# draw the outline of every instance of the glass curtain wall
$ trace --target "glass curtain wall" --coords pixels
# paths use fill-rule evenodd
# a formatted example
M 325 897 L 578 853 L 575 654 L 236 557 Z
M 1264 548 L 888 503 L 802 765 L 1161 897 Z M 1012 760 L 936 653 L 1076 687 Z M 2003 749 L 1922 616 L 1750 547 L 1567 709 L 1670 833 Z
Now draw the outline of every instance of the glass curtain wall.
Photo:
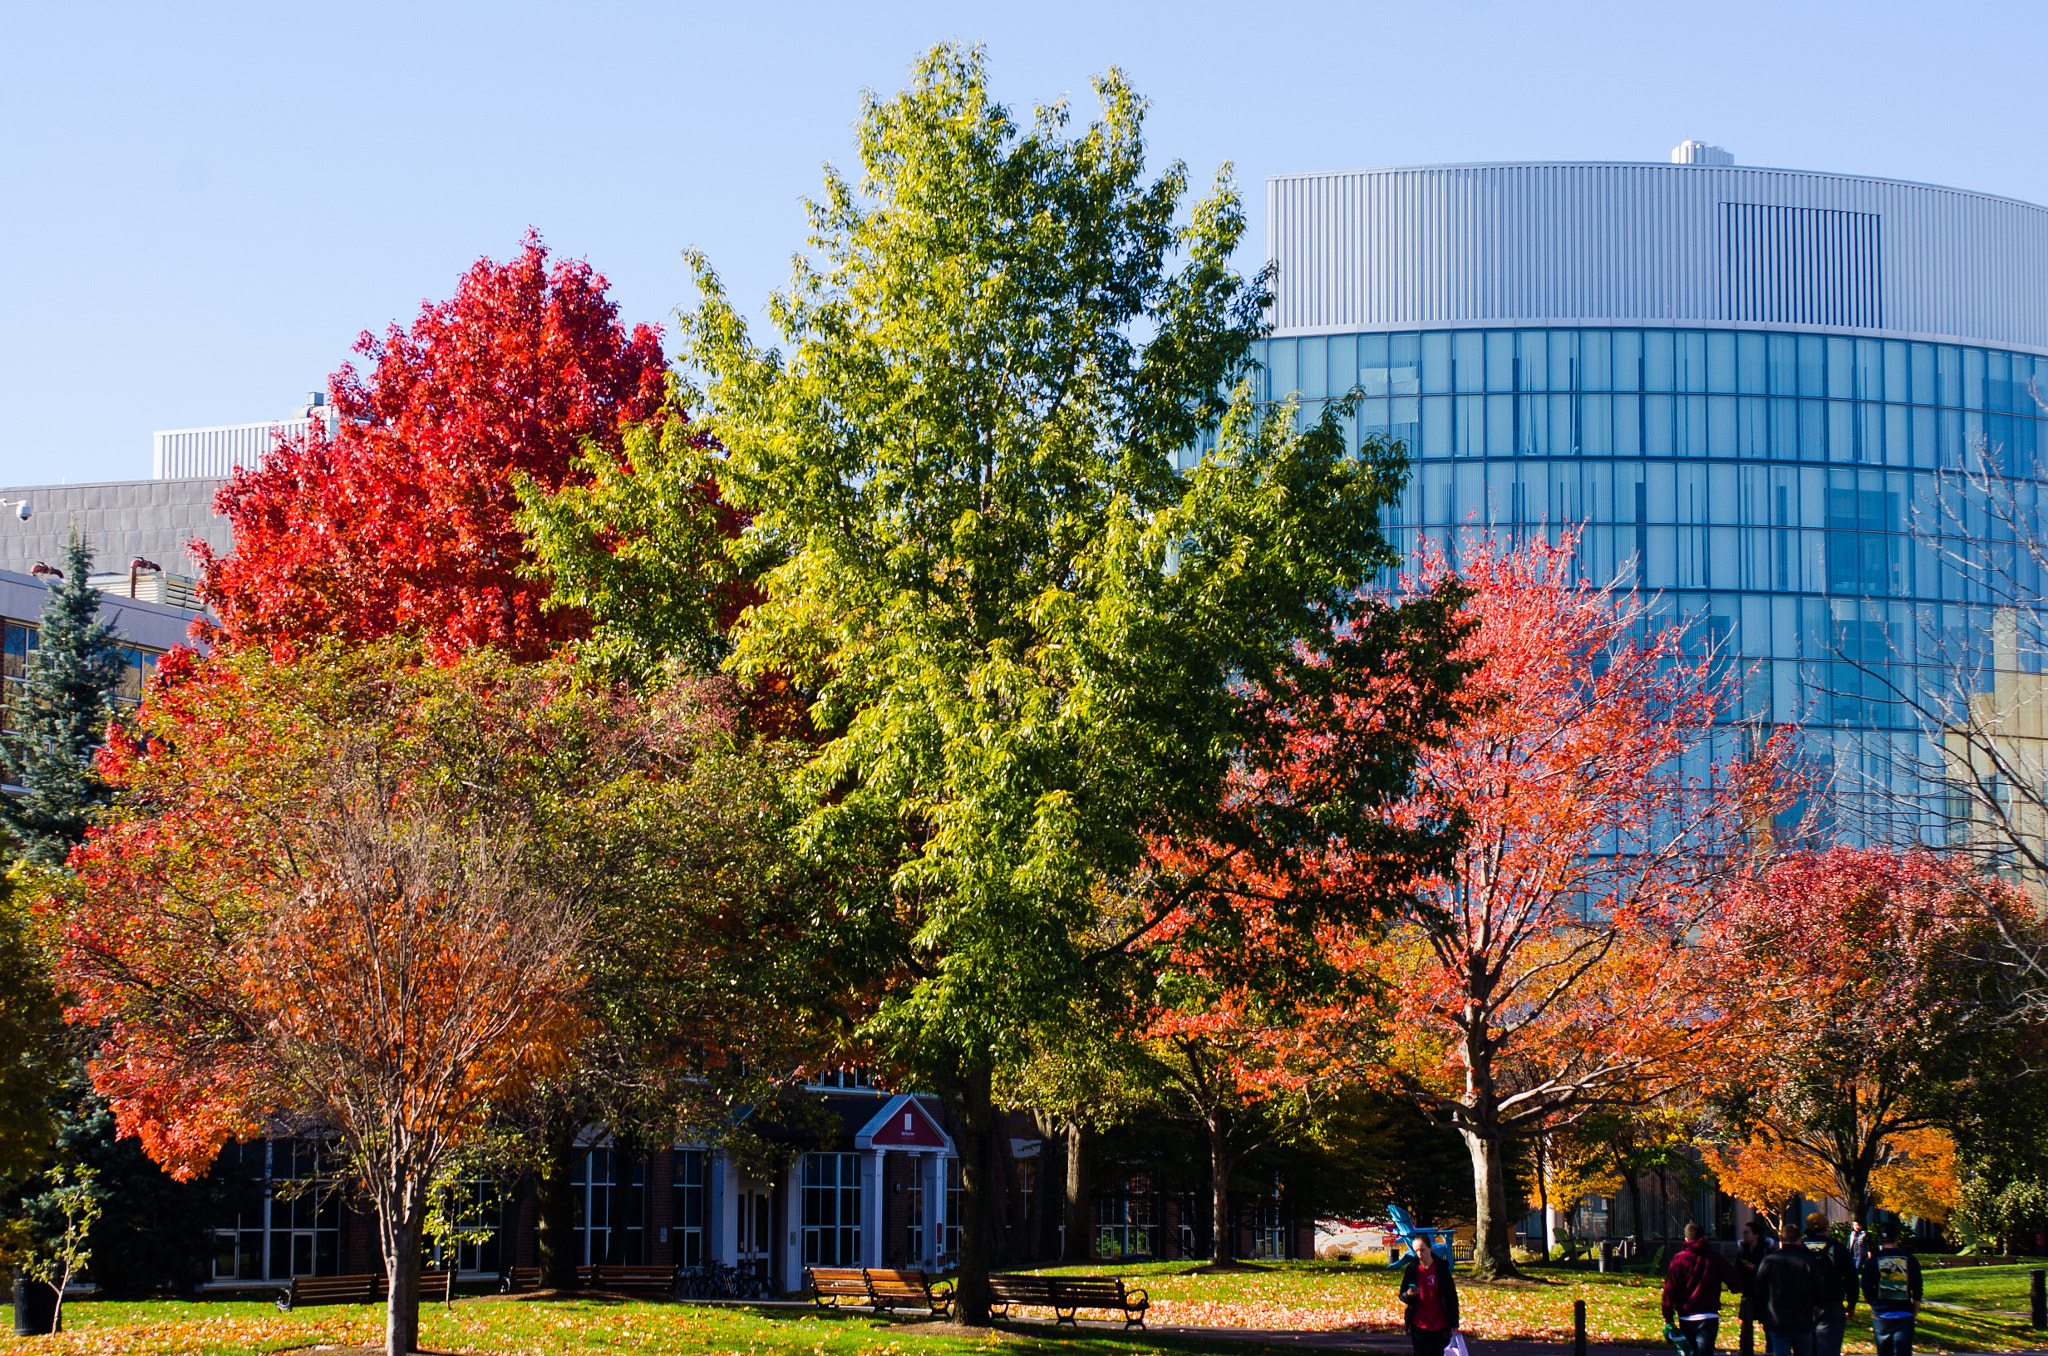
M 1811 751 L 1837 769 L 1842 796 L 1882 789 L 1922 806 L 1906 829 L 1939 842 L 1947 814 L 1939 788 L 1898 779 L 1930 761 L 1914 715 L 1892 692 L 1947 678 L 1958 649 L 1986 650 L 1992 600 L 1946 553 L 1973 558 L 1985 544 L 1957 539 L 1930 544 L 1927 531 L 1940 523 L 1936 476 L 1988 451 L 2010 475 L 2036 467 L 2047 435 L 2037 392 L 2048 393 L 2048 357 L 1969 346 L 1800 333 L 1659 329 L 1561 328 L 1419 331 L 1268 340 L 1259 350 L 1263 399 L 1299 398 L 1303 422 L 1319 417 L 1326 402 L 1356 391 L 1360 405 L 1343 423 L 1352 446 L 1372 435 L 1404 441 L 1413 460 L 1408 488 L 1386 517 L 1397 546 L 1410 551 L 1426 539 L 1450 548 L 1469 529 L 1517 538 L 1579 524 L 1584 577 L 1643 588 L 1667 617 L 1695 621 L 1696 635 L 1743 665 L 1742 719 L 1808 726 Z

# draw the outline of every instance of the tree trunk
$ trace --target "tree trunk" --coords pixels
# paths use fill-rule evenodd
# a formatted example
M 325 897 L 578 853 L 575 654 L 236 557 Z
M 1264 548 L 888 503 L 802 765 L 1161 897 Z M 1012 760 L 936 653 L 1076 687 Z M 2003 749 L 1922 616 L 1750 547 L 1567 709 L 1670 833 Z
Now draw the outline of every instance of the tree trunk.
M 1549 1151 L 1549 1138 L 1546 1134 L 1537 1141 L 1537 1178 L 1539 1190 L 1539 1209 L 1543 1236 L 1541 1249 L 1543 1260 L 1548 1261 L 1553 1241 L 1553 1228 L 1548 1191 Z
M 1220 1266 L 1232 1262 L 1235 1252 L 1235 1231 L 1229 1203 L 1228 1186 L 1231 1165 L 1227 1153 L 1225 1128 L 1221 1117 L 1213 1115 L 1206 1120 L 1207 1137 L 1210 1156 L 1212 1207 L 1212 1264 Z
M 963 1151 L 961 1161 L 962 1214 L 959 1253 L 959 1271 L 954 1300 L 955 1320 L 968 1327 L 991 1327 L 991 1294 L 988 1280 L 993 1210 L 995 1156 L 993 1150 L 995 1120 L 989 1067 L 983 1064 L 967 1069 L 962 1096 Z
M 418 1281 L 426 1196 L 425 1184 L 402 1183 L 388 1187 L 378 1203 L 380 1241 L 384 1251 L 388 1287 L 385 1356 L 410 1356 L 418 1349 L 419 1327 Z
M 1090 1217 L 1091 1192 L 1088 1135 L 1085 1126 L 1078 1122 L 1070 1122 L 1066 1128 L 1066 1167 L 1064 1201 L 1065 1230 L 1061 1259 L 1067 1263 L 1082 1264 L 1094 1261 L 1094 1231 Z
M 1461 1129 L 1472 1159 L 1475 1201 L 1475 1236 L 1473 1274 L 1477 1279 L 1488 1280 L 1519 1275 L 1512 1256 L 1512 1229 L 1501 1141 L 1498 1137 L 1483 1136 L 1469 1129 Z
M 1639 1175 L 1633 1172 L 1627 1172 L 1625 1178 L 1629 1192 L 1633 1212 L 1632 1229 L 1632 1236 L 1640 1242 L 1646 1235 L 1644 1216 L 1643 1194 Z
M 573 1177 L 581 1155 L 575 1142 L 578 1127 L 571 1121 L 551 1128 L 537 1188 L 537 1246 L 541 1287 L 564 1290 L 576 1287 L 578 1259 L 575 1236 L 575 1202 Z

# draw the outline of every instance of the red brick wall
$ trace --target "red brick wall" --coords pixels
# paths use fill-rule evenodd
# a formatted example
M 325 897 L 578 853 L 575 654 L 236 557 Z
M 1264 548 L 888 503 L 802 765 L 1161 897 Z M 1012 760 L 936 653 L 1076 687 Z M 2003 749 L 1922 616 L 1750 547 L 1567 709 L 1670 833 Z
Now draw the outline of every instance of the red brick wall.
M 646 1247 L 649 1264 L 660 1266 L 672 1265 L 675 1257 L 675 1243 L 669 1231 L 673 1223 L 675 1154 L 674 1148 L 662 1148 L 650 1158 L 645 1178 L 648 1197 Z

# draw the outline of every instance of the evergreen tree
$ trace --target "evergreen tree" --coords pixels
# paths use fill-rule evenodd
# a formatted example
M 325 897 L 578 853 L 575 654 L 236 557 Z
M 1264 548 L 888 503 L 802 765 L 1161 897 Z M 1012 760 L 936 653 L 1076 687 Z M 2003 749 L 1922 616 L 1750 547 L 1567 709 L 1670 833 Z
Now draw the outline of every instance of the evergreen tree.
M 121 668 L 118 644 L 109 625 L 98 619 L 100 593 L 88 584 L 92 551 L 74 529 L 65 554 L 62 580 L 50 594 L 41 614 L 38 647 L 28 661 L 15 731 L 0 741 L 0 761 L 7 783 L 24 789 L 23 795 L 0 798 L 0 816 L 27 857 L 42 864 L 62 865 L 71 847 L 84 839 L 90 808 L 103 794 L 91 768 L 92 750 L 101 742 Z

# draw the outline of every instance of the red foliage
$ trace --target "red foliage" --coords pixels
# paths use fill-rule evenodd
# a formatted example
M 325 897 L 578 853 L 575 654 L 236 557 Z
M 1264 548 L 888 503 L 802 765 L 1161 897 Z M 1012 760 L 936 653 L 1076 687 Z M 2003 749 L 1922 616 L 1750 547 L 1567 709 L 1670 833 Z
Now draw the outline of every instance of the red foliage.
M 575 614 L 545 611 L 546 586 L 522 574 L 531 557 L 513 516 L 520 505 L 512 477 L 522 473 L 552 491 L 571 476 L 576 454 L 586 441 L 616 451 L 623 423 L 654 418 L 665 400 L 666 376 L 656 328 L 621 326 L 602 277 L 581 261 L 550 261 L 544 245 L 531 232 L 519 257 L 504 265 L 481 259 L 463 278 L 452 300 L 424 304 L 410 330 L 394 324 L 381 341 L 364 331 L 355 349 L 375 363 L 367 380 L 347 363 L 329 380 L 338 426 L 281 441 L 261 470 L 238 470 L 215 501 L 234 527 L 235 551 L 219 559 L 199 545 L 207 597 L 228 640 L 291 648 L 325 636 L 362 640 L 395 633 L 420 635 L 442 654 L 490 645 L 522 658 L 538 657 L 585 625 Z

